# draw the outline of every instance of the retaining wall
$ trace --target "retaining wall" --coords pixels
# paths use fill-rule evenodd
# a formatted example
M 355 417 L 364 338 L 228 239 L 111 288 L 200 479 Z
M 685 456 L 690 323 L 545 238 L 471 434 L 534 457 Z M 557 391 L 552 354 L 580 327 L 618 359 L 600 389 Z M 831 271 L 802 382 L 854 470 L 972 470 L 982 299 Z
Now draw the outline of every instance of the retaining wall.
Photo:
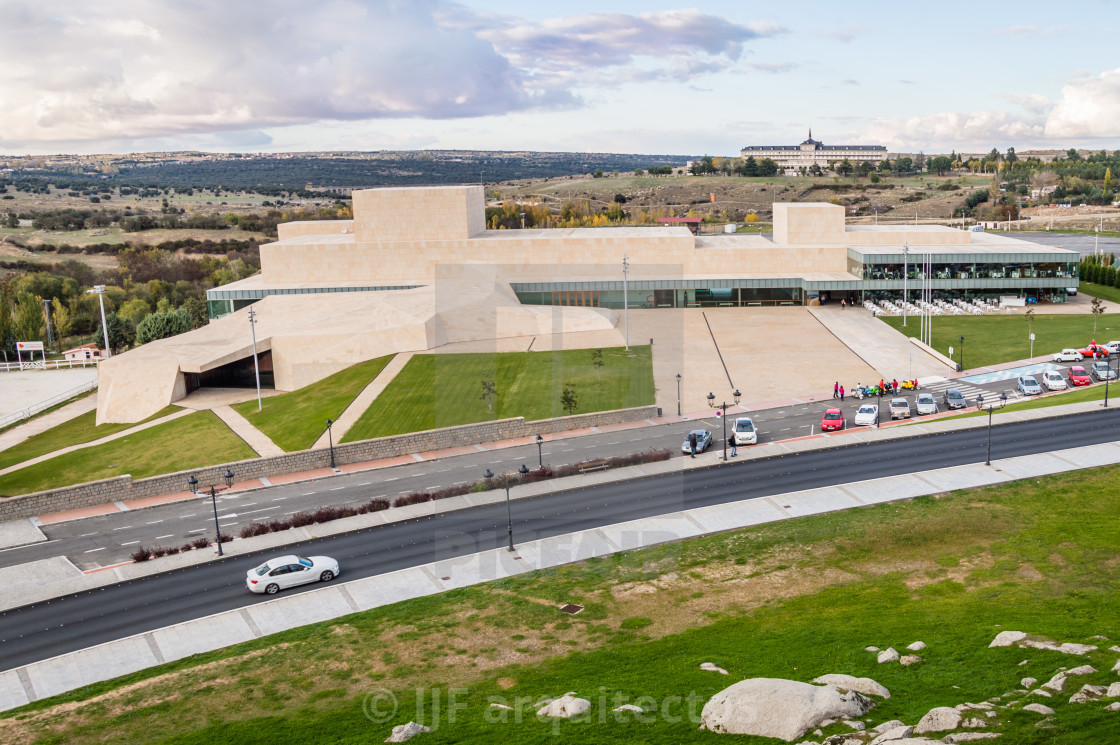
M 265 477 L 329 467 L 329 449 L 301 451 L 274 457 L 252 459 L 193 469 L 135 481 L 128 475 L 0 500 L 0 522 L 120 501 L 186 491 L 187 478 L 194 473 L 201 487 L 223 483 L 222 475 L 228 468 L 234 472 L 239 482 Z M 336 465 L 341 465 L 449 448 L 652 418 L 659 414 L 656 405 L 527 422 L 520 417 L 341 444 L 334 447 Z

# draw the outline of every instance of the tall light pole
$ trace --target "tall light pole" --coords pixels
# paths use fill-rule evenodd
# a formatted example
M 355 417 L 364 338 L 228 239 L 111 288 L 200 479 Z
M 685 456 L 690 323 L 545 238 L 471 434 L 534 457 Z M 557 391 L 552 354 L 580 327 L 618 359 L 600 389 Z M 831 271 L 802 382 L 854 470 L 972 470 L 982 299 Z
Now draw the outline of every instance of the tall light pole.
M 715 403 L 715 398 L 714 394 L 710 392 L 707 397 L 708 403 L 711 408 L 719 409 L 721 412 L 721 417 L 723 424 L 723 453 L 722 460 L 726 462 L 728 460 L 727 455 L 726 411 L 728 407 L 739 403 L 741 396 L 740 391 L 736 389 L 733 393 L 734 400 L 734 404 L 729 404 L 725 401 L 717 406 Z
M 987 406 L 989 415 L 987 443 L 987 452 L 985 465 L 990 466 L 992 416 L 995 406 L 995 398 Z M 1007 397 L 1006 392 L 1002 392 L 999 397 L 1000 403 L 1000 408 L 1006 405 Z M 977 408 L 983 408 L 984 402 L 983 393 L 977 397 Z
M 253 348 L 253 355 L 256 384 L 258 403 L 258 411 L 262 411 L 261 390 L 260 386 L 259 369 L 255 333 L 256 316 L 254 308 L 250 306 L 248 316 L 251 329 Z
M 624 315 L 625 337 L 625 350 L 629 353 L 628 334 L 628 274 L 629 264 L 627 255 L 624 254 L 622 264 L 624 279 Z
M 676 373 L 677 391 L 677 399 L 678 417 L 682 416 L 681 401 L 681 386 L 682 376 L 679 372 L 677 375 Z
M 542 436 L 539 434 L 535 436 L 535 441 L 538 447 L 539 468 L 543 469 L 543 452 L 542 448 L 544 440 Z
M 511 508 L 510 505 L 510 478 L 508 474 L 503 477 L 506 495 L 508 550 L 510 553 L 515 551 L 513 542 Z M 495 474 L 488 468 L 483 475 L 489 487 Z M 529 474 L 529 469 L 523 463 L 517 472 L 523 476 Z
M 216 489 L 214 485 L 211 485 L 210 492 L 212 503 L 216 535 L 216 543 L 219 557 L 223 556 L 222 537 L 219 525 L 219 520 L 216 505 Z M 196 495 L 199 493 L 197 489 L 199 481 L 192 473 L 188 479 L 188 486 L 190 491 Z M 232 470 L 228 469 L 223 476 L 227 489 L 232 487 L 235 476 Z
M 335 458 L 333 448 L 333 441 L 332 426 L 334 422 L 329 417 L 326 421 L 330 452 L 330 466 L 332 470 L 335 469 Z
M 96 285 L 92 289 L 85 291 L 89 294 L 95 294 L 99 297 L 101 321 L 102 325 L 105 351 L 105 359 L 111 355 L 110 349 L 103 298 L 105 291 L 105 285 Z
M 959 338 L 960 342 L 960 358 L 961 362 L 960 363 L 962 372 L 964 369 L 964 355 L 963 351 L 964 347 L 964 338 L 962 334 Z
M 903 276 L 904 284 L 903 307 L 903 326 L 907 326 L 907 310 L 906 306 L 908 298 L 908 255 L 909 251 L 908 242 L 904 242 L 903 250 L 904 260 L 904 271 Z

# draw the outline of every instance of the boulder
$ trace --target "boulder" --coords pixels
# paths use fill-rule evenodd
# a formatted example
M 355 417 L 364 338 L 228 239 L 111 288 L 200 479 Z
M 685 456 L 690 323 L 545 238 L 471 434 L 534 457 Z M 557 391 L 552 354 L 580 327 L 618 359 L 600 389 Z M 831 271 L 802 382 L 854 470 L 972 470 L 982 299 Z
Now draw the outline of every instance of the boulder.
M 824 740 L 823 745 L 864 745 L 863 740 L 857 737 L 842 734 L 830 736 Z
M 871 729 L 872 731 L 878 733 L 884 733 L 890 730 L 905 726 L 903 722 L 899 720 L 889 720 L 878 725 Z
M 1110 669 L 1115 672 L 1120 672 L 1120 660 L 1118 660 L 1116 664 Z
M 724 675 L 728 675 L 728 672 L 722 668 L 715 665 L 715 664 L 709 662 L 705 662 L 700 664 L 700 669 L 706 671 L 711 671 L 718 672 Z
M 907 646 L 907 649 L 911 651 L 920 651 L 928 646 L 923 642 L 919 641 L 916 641 Z
M 1119 646 L 1113 645 L 1115 646 L 1109 647 L 1109 651 L 1114 652 L 1120 652 L 1120 646 Z
M 877 655 L 877 660 L 880 664 L 897 661 L 901 655 L 893 648 L 888 648 Z
M 841 689 L 853 691 L 867 695 L 877 696 L 886 699 L 891 697 L 889 690 L 872 679 L 864 677 L 860 678 L 844 674 L 827 674 L 816 678 L 812 682 L 817 684 L 832 685 Z
M 1108 698 L 1120 697 L 1120 682 L 1115 682 L 1110 684 L 1104 696 Z
M 616 713 L 621 712 L 629 712 L 644 713 L 644 710 L 640 707 L 635 705 L 629 704 L 625 704 L 611 710 Z
M 1056 712 L 1052 708 L 1040 703 L 1032 703 L 1021 707 L 1025 711 L 1029 711 L 1043 715 L 1052 715 Z
M 900 665 L 904 666 L 908 666 L 916 664 L 922 661 L 923 658 L 917 655 L 904 655 L 899 658 Z
M 862 721 L 847 720 L 843 720 L 843 724 L 856 731 L 863 731 L 866 729 L 866 725 Z
M 392 743 L 397 743 L 404 742 L 421 733 L 430 732 L 429 728 L 412 721 L 408 723 L 394 727 L 390 736 L 383 742 Z
M 1040 688 L 1030 692 L 1033 695 L 1038 695 L 1046 697 L 1052 697 L 1052 694 L 1048 691 Z
M 1089 665 L 1081 665 L 1083 666 L 1076 667 L 1069 670 L 1065 671 L 1065 675 L 1084 675 L 1096 673 L 1096 669 Z
M 950 730 L 958 728 L 962 720 L 960 713 L 956 709 L 949 707 L 938 707 L 931 710 L 919 721 L 914 730 L 914 734 L 920 734 Z
M 986 728 L 988 726 L 985 720 L 978 718 L 968 718 L 961 721 L 961 726 L 968 729 Z
M 584 713 L 590 708 L 590 701 L 575 697 L 568 692 L 563 696 L 550 702 L 537 711 L 537 716 L 543 716 L 559 718 L 571 718 Z
M 1020 643 L 1019 646 L 1060 652 L 1068 654 L 1082 655 L 1097 650 L 1097 646 L 1092 645 L 1069 643 L 1058 643 L 1047 640 L 1025 640 Z
M 1032 677 L 1027 677 L 1020 680 L 1021 687 L 1029 689 L 1033 687 L 1037 683 L 1037 679 Z
M 960 743 L 997 738 L 1001 736 L 1000 733 L 980 733 L 973 732 L 969 733 L 955 733 L 942 738 L 942 742 L 947 743 Z
M 1120 702 L 1115 702 L 1104 707 L 1104 710 L 1109 711 L 1120 711 Z
M 1079 692 L 1073 695 L 1070 699 L 1070 703 L 1084 703 L 1093 700 L 1099 699 L 1107 690 L 1104 686 L 1100 686 L 1085 684 Z
M 741 681 L 715 694 L 705 705 L 701 713 L 702 728 L 717 733 L 746 734 L 777 738 L 792 742 L 826 719 L 857 718 L 867 713 L 874 705 L 870 699 L 855 691 L 842 691 L 831 685 L 819 686 L 783 679 L 753 678 Z
M 999 633 L 989 645 L 989 648 L 1008 647 L 1027 638 L 1026 632 L 1014 631 L 1004 631 Z
M 511 706 L 494 702 L 490 702 L 490 708 L 494 708 L 506 710 L 512 710 L 513 708 Z
M 911 737 L 909 736 L 913 733 L 914 727 L 900 724 L 882 732 L 874 739 L 868 745 L 880 745 L 884 743 L 895 741 Z
M 880 648 L 876 646 L 867 646 L 866 648 L 865 646 L 865 651 L 872 652 L 879 652 Z

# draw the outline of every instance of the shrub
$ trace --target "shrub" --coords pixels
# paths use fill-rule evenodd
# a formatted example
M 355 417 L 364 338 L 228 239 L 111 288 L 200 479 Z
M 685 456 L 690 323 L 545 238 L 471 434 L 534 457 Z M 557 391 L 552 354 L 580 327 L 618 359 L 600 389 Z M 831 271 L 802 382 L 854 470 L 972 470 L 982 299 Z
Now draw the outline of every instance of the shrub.
M 388 499 L 378 498 L 370 500 L 369 507 L 369 511 L 372 512 L 382 511 L 388 509 L 390 506 Z
M 209 540 L 204 537 L 199 537 L 194 540 L 191 545 L 196 549 L 206 549 L 209 545 Z
M 161 557 L 165 556 L 169 553 L 169 549 L 161 546 L 152 549 L 152 555 L 156 557 Z
M 187 543 L 179 548 L 179 553 L 185 553 L 190 551 L 194 548 L 191 543 Z
M 233 536 L 223 533 L 221 533 L 219 539 L 220 542 L 223 543 L 229 542 L 233 540 Z
M 135 562 L 142 562 L 150 560 L 152 557 L 152 552 L 148 549 L 141 546 L 136 549 L 131 555 L 132 560 Z

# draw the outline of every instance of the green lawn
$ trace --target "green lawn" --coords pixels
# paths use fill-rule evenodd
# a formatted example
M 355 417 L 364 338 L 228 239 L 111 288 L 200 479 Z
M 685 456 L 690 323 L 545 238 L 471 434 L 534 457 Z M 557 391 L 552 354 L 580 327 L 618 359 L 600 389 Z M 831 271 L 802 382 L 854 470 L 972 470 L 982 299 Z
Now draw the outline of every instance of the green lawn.
M 197 467 L 253 458 L 256 454 L 211 411 L 200 411 L 117 440 L 68 453 L 10 473 L 0 477 L 0 495 L 11 496 L 127 474 L 136 479 Z
M 896 718 L 912 725 L 931 708 L 986 700 L 1017 689 L 1024 675 L 1044 681 L 1060 670 L 1087 663 L 1100 672 L 1072 678 L 1064 693 L 1044 700 L 1056 710 L 1052 729 L 1035 727 L 1041 716 L 1020 710 L 1032 697 L 1010 696 L 1020 704 L 997 711 L 986 730 L 1015 745 L 1074 745 L 1114 741 L 1116 716 L 1097 703 L 1071 704 L 1067 698 L 1085 683 L 1109 685 L 1116 654 L 1106 650 L 1119 636 L 1117 557 L 1120 553 L 1118 467 L 1108 467 L 792 520 L 595 559 L 418 599 L 258 639 L 110 681 L 1 715 L 11 741 L 79 745 L 107 742 L 188 744 L 293 742 L 302 744 L 380 742 L 394 726 L 413 719 L 434 728 L 423 743 L 713 743 L 717 741 L 769 745 L 776 740 L 698 731 L 694 715 L 715 692 L 745 677 L 774 677 L 805 681 L 829 672 L 871 677 L 891 690 L 864 719 L 869 727 Z M 1062 641 L 1095 643 L 1100 650 L 1076 656 L 1041 650 L 988 649 L 990 641 L 1003 630 L 1020 630 Z M 572 690 L 591 701 L 591 717 L 582 721 L 537 720 L 532 703 Z M 900 649 L 918 639 L 928 644 L 915 667 L 877 663 L 867 645 Z M 638 703 L 652 714 L 645 723 L 610 714 L 620 703 Z M 568 617 L 556 609 L 562 601 L 582 604 L 585 611 Z M 700 662 L 712 662 L 731 672 L 729 676 L 699 671 Z M 524 713 L 488 710 L 490 701 L 505 702 Z M 813 741 L 850 730 L 836 722 Z M 383 711 L 391 715 L 377 723 L 366 717 Z
M 1083 294 L 1100 298 L 1103 300 L 1120 303 L 1120 288 L 1093 283 L 1081 281 L 1079 285 L 1079 291 Z
M 337 419 L 354 398 L 377 376 L 394 355 L 388 355 L 355 365 L 299 390 L 264 399 L 262 411 L 258 411 L 256 399 L 232 406 L 284 450 L 290 452 L 309 448 L 325 430 L 326 418 Z
M 1011 315 L 961 316 L 940 316 L 933 319 L 933 348 L 946 356 L 950 346 L 954 347 L 953 359 L 960 362 L 960 336 L 964 337 L 964 364 L 967 369 L 1029 358 L 1031 349 L 1027 322 L 1023 312 Z M 1034 357 L 1055 353 L 1066 347 L 1083 347 L 1093 340 L 1103 343 L 1120 338 L 1120 314 L 1103 314 L 1096 319 L 1096 330 L 1094 334 L 1094 317 L 1090 314 L 1049 314 L 1037 313 L 1031 326 L 1036 337 L 1034 344 Z M 910 316 L 907 327 L 902 327 L 902 317 L 882 317 L 883 321 L 908 336 L 919 337 L 920 325 L 918 318 Z
M 603 349 L 603 365 L 598 376 L 591 360 L 592 350 L 489 354 L 415 355 L 345 436 L 344 442 L 497 419 L 521 416 L 530 421 L 566 415 L 560 401 L 563 384 L 572 382 L 578 401 L 575 414 L 653 404 L 654 398 L 651 351 L 648 346 L 633 346 L 629 357 L 623 348 Z M 492 412 L 482 398 L 482 379 L 493 377 L 497 393 Z
M 171 405 L 141 422 L 133 423 L 95 425 L 96 411 L 91 411 L 31 437 L 26 440 L 0 452 L 0 468 L 5 468 L 32 458 L 46 454 L 58 449 L 92 441 L 176 412 L 180 407 Z

